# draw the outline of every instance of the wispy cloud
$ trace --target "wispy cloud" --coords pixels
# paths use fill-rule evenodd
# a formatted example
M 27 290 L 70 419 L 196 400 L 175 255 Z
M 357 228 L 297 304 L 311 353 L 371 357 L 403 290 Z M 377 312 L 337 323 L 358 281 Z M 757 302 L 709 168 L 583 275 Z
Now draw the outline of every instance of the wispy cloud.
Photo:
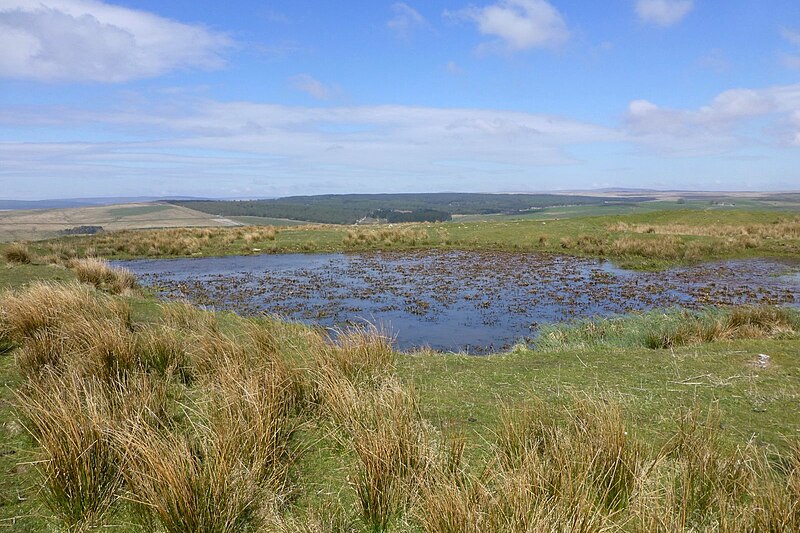
M 314 78 L 308 74 L 303 73 L 293 76 L 289 79 L 290 85 L 297 90 L 305 93 L 318 100 L 327 100 L 332 97 L 333 91 L 331 87 Z
M 464 69 L 460 65 L 454 61 L 449 61 L 445 66 L 446 73 L 456 76 L 460 75 L 464 73 Z
M 613 130 L 577 120 L 519 112 L 403 106 L 295 107 L 247 102 L 226 102 L 182 97 L 178 104 L 142 102 L 131 108 L 101 112 L 86 109 L 0 108 L 0 126 L 24 125 L 28 133 L 37 124 L 44 129 L 84 130 L 101 128 L 93 137 L 122 139 L 105 143 L 37 142 L 0 143 L 1 177 L 15 184 L 6 194 L 27 197 L 37 194 L 53 176 L 109 188 L 129 179 L 144 191 L 169 185 L 174 193 L 197 190 L 194 194 L 221 194 L 231 183 L 244 184 L 258 178 L 275 189 L 261 189 L 259 194 L 286 194 L 312 191 L 343 192 L 349 190 L 443 190 L 452 188 L 455 179 L 462 190 L 485 190 L 488 182 L 498 189 L 551 188 L 552 184 L 540 180 L 542 166 L 548 168 L 580 164 L 569 152 L 572 145 L 620 141 L 621 135 Z M 64 194 L 68 186 L 48 188 L 49 194 Z M 125 132 L 130 132 L 142 141 L 127 143 Z
M 679 22 L 693 9 L 694 5 L 693 0 L 637 0 L 635 7 L 636 12 L 639 18 L 644 22 L 653 24 L 664 27 L 669 27 Z
M 142 11 L 111 5 L 95 0 L 1 0 L 0 8 L 0 77 L 38 80 L 52 82 L 60 81 L 119 82 L 161 75 L 174 69 L 191 68 L 217 68 L 225 64 L 221 53 L 233 43 L 227 36 L 200 26 L 181 23 Z
M 556 47 L 566 42 L 570 36 L 570 32 L 562 16 L 557 9 L 545 0 L 501 0 L 500 2 L 482 7 L 468 7 L 455 12 L 445 12 L 445 16 L 469 20 L 477 24 L 479 32 L 484 35 L 496 37 L 497 41 L 487 44 L 490 48 L 499 46 L 508 50 L 515 51 L 546 47 Z
M 427 20 L 416 10 L 404 2 L 396 2 L 390 7 L 394 15 L 387 23 L 387 27 L 399 37 L 406 39 L 410 37 L 411 33 L 415 30 L 428 26 Z
M 800 54 L 796 53 L 783 53 L 780 57 L 782 64 L 787 68 L 795 70 L 800 70 Z M 791 44 L 796 46 L 800 46 L 800 31 L 796 31 L 782 26 L 780 30 L 782 37 Z

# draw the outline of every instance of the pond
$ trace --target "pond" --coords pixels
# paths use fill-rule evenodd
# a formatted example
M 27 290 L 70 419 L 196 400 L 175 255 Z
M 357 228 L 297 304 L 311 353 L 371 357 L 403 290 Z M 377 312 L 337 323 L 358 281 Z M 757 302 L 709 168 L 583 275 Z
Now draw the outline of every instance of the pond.
M 163 299 L 185 299 L 204 306 L 235 311 L 243 315 L 274 315 L 333 328 L 368 321 L 394 336 L 400 350 L 427 346 L 437 350 L 479 353 L 497 351 L 534 337 L 542 324 L 672 306 L 692 307 L 754 303 L 797 305 L 800 301 L 798 262 L 758 259 L 716 262 L 653 273 L 622 270 L 603 260 L 532 253 L 441 251 L 387 253 L 262 255 L 123 261 L 114 263 L 135 272 L 143 285 L 150 287 Z

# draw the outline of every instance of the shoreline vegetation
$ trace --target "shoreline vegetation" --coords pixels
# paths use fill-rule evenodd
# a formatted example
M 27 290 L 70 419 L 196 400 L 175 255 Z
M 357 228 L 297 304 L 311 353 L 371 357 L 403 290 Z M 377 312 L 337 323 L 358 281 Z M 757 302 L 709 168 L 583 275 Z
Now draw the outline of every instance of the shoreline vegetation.
M 30 532 L 49 525 L 72 532 L 110 526 L 117 530 L 196 531 L 461 531 L 616 530 L 635 531 L 704 529 L 789 531 L 800 527 L 800 447 L 797 402 L 800 392 L 789 377 L 800 368 L 793 355 L 800 329 L 800 312 L 774 307 L 742 307 L 697 313 L 650 314 L 548 328 L 537 347 L 487 357 L 395 352 L 388 339 L 368 327 L 343 331 L 334 339 L 313 328 L 272 319 L 248 319 L 199 309 L 185 303 L 158 303 L 124 282 L 128 276 L 95 259 L 73 261 L 74 281 L 38 281 L 36 275 L 0 296 L 0 361 L 5 382 L 1 465 L 12 473 L 2 482 L 2 521 Z
M 267 226 L 246 226 L 223 228 L 175 228 L 151 230 L 125 230 L 86 236 L 71 236 L 26 244 L 30 252 L 56 264 L 78 257 L 101 257 L 109 259 L 158 258 L 285 253 L 314 253 L 433 249 L 519 251 L 564 254 L 608 259 L 624 268 L 657 270 L 673 266 L 716 260 L 755 257 L 800 257 L 800 216 L 786 212 L 737 210 L 708 211 L 672 209 L 637 215 L 594 216 L 547 220 L 512 219 L 499 221 L 390 224 L 362 226 L 347 226 L 314 224 L 287 227 Z M 12 247 L 25 247 L 18 242 L 5 246 L 6 255 Z
M 800 218 L 778 213 L 712 213 L 673 211 L 641 219 L 634 216 L 542 221 L 386 226 L 164 230 L 112 233 L 3 246 L 0 272 L 0 450 L 0 524 L 20 531 L 113 529 L 119 531 L 413 531 L 723 531 L 800 529 L 800 387 L 796 381 L 800 311 L 771 306 L 656 312 L 546 327 L 535 345 L 484 357 L 418 351 L 401 354 L 373 328 L 355 328 L 330 336 L 323 330 L 285 321 L 204 310 L 183 302 L 161 303 L 139 288 L 130 272 L 110 267 L 105 258 L 253 252 L 373 250 L 457 246 L 597 255 L 652 268 L 713 257 L 797 254 Z

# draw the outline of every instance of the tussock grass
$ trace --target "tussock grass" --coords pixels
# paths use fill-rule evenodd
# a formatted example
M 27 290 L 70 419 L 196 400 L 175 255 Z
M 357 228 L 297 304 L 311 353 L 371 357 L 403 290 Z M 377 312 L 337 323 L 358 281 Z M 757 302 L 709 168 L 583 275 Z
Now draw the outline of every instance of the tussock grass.
M 113 442 L 112 433 L 125 418 L 140 419 L 145 413 L 157 418 L 163 415 L 165 396 L 164 389 L 140 377 L 111 387 L 106 383 L 74 373 L 57 374 L 49 372 L 38 376 L 17 393 L 17 405 L 32 435 L 41 447 L 42 459 L 37 463 L 44 479 L 44 494 L 47 505 L 64 528 L 71 531 L 83 530 L 101 525 L 121 495 L 123 488 L 123 456 Z
M 793 309 L 770 306 L 740 306 L 732 308 L 720 308 L 697 311 L 674 310 L 663 312 L 652 312 L 616 318 L 583 321 L 571 324 L 553 325 L 542 328 L 536 342 L 537 350 L 555 350 L 573 348 L 585 349 L 599 346 L 620 347 L 642 347 L 658 349 L 725 340 L 771 338 L 792 338 L 800 329 L 800 314 Z
M 138 287 L 135 275 L 127 269 L 121 268 L 111 267 L 106 260 L 92 257 L 82 259 L 75 259 L 70 262 L 71 267 L 75 272 L 79 281 L 92 285 L 97 289 L 106 291 L 112 294 L 126 294 Z
M 663 427 L 664 441 L 642 441 L 616 394 L 559 395 L 557 404 L 534 394 L 521 395 L 501 408 L 496 426 L 483 441 L 468 429 L 447 438 L 443 421 L 426 419 L 419 393 L 397 376 L 398 361 L 390 340 L 371 327 L 342 331 L 330 337 L 270 320 L 250 320 L 198 310 L 184 303 L 153 306 L 159 316 L 134 324 L 123 300 L 81 284 L 34 284 L 25 290 L 5 293 L 0 304 L 0 330 L 13 345 L 22 380 L 15 403 L 41 454 L 42 498 L 61 527 L 69 531 L 96 528 L 136 519 L 149 529 L 168 531 L 367 531 L 687 531 L 796 530 L 800 524 L 800 444 L 790 439 L 781 452 L 752 441 L 737 448 L 722 441 L 720 409 L 679 409 L 674 428 Z M 799 325 L 796 311 L 767 307 L 650 314 L 544 330 L 540 348 L 647 346 L 652 333 L 667 333 L 672 343 L 737 338 L 794 336 Z M 315 484 L 323 469 L 331 484 Z M 466 362 L 454 359 L 454 372 Z
M 747 224 L 728 224 L 714 223 L 699 225 L 693 225 L 677 223 L 667 224 L 643 224 L 620 222 L 610 225 L 609 230 L 614 232 L 635 233 L 646 233 L 664 235 L 686 235 L 724 237 L 748 237 L 768 239 L 795 239 L 800 238 L 800 217 L 780 218 L 768 224 L 751 223 Z
M 126 323 L 130 323 L 130 311 L 127 303 L 122 300 L 109 298 L 84 285 L 75 283 L 35 282 L 23 291 L 8 291 L 0 295 L 0 323 L 4 324 L 12 339 L 20 341 L 36 332 L 53 326 L 77 316 L 89 319 L 96 318 L 114 318 Z
M 33 261 L 33 256 L 28 247 L 22 243 L 15 242 L 7 245 L 3 250 L 3 256 L 8 263 L 28 264 Z
M 271 226 L 249 226 L 230 228 L 176 228 L 149 230 L 128 230 L 103 233 L 75 239 L 83 246 L 85 256 L 91 255 L 89 251 L 105 257 L 122 255 L 144 257 L 187 256 L 202 254 L 206 250 L 223 247 L 229 247 L 241 251 L 243 247 L 251 248 L 255 245 L 264 244 L 274 241 L 280 230 Z
M 424 227 L 410 226 L 397 228 L 391 227 L 383 227 L 379 229 L 348 229 L 342 241 L 346 247 L 386 246 L 399 245 L 407 245 L 414 246 L 429 239 L 428 231 Z

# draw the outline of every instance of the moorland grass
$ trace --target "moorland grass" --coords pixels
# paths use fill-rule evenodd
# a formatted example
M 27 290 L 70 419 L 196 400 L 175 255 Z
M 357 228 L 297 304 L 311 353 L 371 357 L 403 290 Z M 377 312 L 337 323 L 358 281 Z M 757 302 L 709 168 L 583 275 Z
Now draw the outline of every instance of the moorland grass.
M 492 250 L 556 253 L 609 258 L 623 266 L 642 269 L 657 269 L 672 265 L 735 257 L 791 256 L 800 252 L 799 222 L 795 214 L 779 211 L 669 209 L 641 214 L 627 214 L 548 220 L 515 220 L 381 225 L 361 227 L 326 225 L 312 225 L 278 228 L 272 227 L 196 228 L 108 232 L 99 235 L 64 238 L 36 245 L 35 251 L 45 257 L 69 255 L 73 249 L 79 255 L 121 259 L 137 257 L 176 257 L 264 253 L 293 253 L 425 249 Z
M 35 530 L 53 522 L 70 531 L 104 526 L 118 530 L 211 531 L 317 531 L 337 526 L 356 531 L 515 531 L 794 530 L 800 526 L 800 445 L 797 440 L 800 418 L 793 408 L 800 396 L 791 378 L 795 371 L 797 313 L 770 307 L 667 314 L 668 331 L 689 330 L 692 344 L 648 345 L 648 331 L 659 325 L 655 315 L 573 326 L 551 345 L 483 358 L 457 355 L 395 353 L 387 339 L 371 329 L 344 330 L 331 338 L 311 329 L 274 320 L 252 320 L 200 310 L 183 303 L 161 304 L 144 320 L 128 300 L 82 283 L 39 283 L 4 294 L 0 306 L 0 327 L 15 344 L 8 380 L 16 384 L 15 411 L 28 429 L 42 490 L 0 512 Z M 769 366 L 757 366 L 760 351 L 771 353 Z M 713 324 L 714 335 L 699 334 Z
M 3 258 L 10 263 L 28 264 L 32 262 L 33 257 L 28 247 L 24 244 L 15 242 L 4 247 L 3 252 Z
M 795 338 L 800 330 L 800 312 L 789 308 L 764 305 L 760 306 L 739 306 L 731 308 L 708 308 L 701 311 L 692 311 L 677 309 L 662 311 L 653 311 L 613 318 L 586 320 L 577 323 L 548 325 L 542 328 L 535 342 L 538 350 L 588 349 L 602 347 L 661 349 L 726 340 L 768 338 Z

